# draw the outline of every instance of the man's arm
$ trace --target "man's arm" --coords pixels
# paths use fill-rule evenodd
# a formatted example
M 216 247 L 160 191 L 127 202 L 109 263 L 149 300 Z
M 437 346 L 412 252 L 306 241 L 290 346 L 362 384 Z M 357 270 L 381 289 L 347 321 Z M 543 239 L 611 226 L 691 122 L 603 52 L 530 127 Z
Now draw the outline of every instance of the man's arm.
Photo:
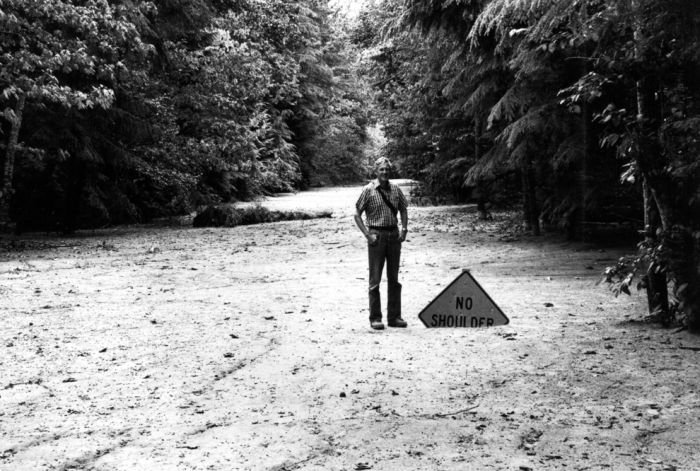
M 363 221 L 361 213 L 357 209 L 354 216 L 354 220 L 357 226 L 370 243 L 376 242 L 377 236 L 376 234 L 372 234 L 366 226 Z
M 400 239 L 402 242 L 405 241 L 407 234 L 407 230 L 408 218 L 407 209 L 403 207 L 400 211 L 401 222 Z
M 400 241 L 402 242 L 406 240 L 408 225 L 408 218 L 407 209 L 408 203 L 405 196 L 400 187 L 397 187 L 399 200 L 399 204 L 398 206 L 401 220 L 400 237 Z

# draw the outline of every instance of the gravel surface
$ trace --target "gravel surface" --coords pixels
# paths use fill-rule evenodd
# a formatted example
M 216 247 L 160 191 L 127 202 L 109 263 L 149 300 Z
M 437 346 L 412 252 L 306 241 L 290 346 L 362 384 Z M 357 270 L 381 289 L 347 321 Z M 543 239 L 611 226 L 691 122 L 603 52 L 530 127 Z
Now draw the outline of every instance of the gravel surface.
M 604 267 L 622 255 L 622 249 L 605 248 L 548 237 L 527 237 L 514 232 L 512 214 L 495 212 L 493 221 L 480 222 L 473 206 L 409 207 L 410 233 L 404 247 L 401 274 L 406 329 L 370 330 L 367 318 L 367 257 L 364 239 L 351 220 L 359 187 L 342 187 L 281 196 L 261 202 L 271 209 L 333 210 L 333 218 L 225 228 L 128 226 L 65 237 L 38 235 L 0 237 L 0 469 L 7 470 L 573 470 L 700 470 L 700 391 L 700 339 L 682 331 L 662 329 L 643 322 L 646 301 L 641 294 L 614 298 L 606 287 L 596 284 Z M 510 319 L 509 325 L 489 328 L 426 329 L 416 315 L 464 269 L 469 270 Z

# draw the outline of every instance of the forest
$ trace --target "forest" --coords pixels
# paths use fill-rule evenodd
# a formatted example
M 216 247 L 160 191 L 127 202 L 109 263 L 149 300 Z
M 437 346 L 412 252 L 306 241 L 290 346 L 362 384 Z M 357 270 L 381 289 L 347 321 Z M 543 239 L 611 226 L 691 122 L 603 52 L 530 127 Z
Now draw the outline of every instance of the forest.
M 585 238 L 589 227 L 613 223 L 631 227 L 630 254 L 603 274 L 616 294 L 646 289 L 650 314 L 661 322 L 700 330 L 700 6 L 696 0 L 367 0 L 356 17 L 348 17 L 327 0 L 0 0 L 0 223 L 4 230 L 69 232 L 192 213 L 204 207 L 317 186 L 357 183 L 369 177 L 373 159 L 384 154 L 396 162 L 400 176 L 420 181 L 423 193 L 457 202 L 475 202 L 485 219 L 493 207 L 519 208 L 523 230 L 535 235 L 556 230 L 575 240 Z M 381 129 L 386 144 L 378 146 L 375 131 Z

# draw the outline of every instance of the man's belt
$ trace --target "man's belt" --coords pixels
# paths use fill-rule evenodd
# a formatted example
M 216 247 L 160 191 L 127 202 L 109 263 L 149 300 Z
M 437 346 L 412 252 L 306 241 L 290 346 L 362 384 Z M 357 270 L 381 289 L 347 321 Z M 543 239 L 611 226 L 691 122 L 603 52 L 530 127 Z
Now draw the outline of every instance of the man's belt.
M 369 226 L 370 231 L 371 230 L 386 231 L 390 231 L 397 230 L 397 226 L 395 225 L 391 226 Z

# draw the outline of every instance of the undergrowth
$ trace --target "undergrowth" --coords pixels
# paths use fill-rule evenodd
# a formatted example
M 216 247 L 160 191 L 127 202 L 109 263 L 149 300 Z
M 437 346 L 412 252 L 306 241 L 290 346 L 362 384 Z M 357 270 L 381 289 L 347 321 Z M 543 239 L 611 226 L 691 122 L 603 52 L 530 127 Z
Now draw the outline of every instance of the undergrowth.
M 330 211 L 319 211 L 315 212 L 301 211 L 282 211 L 270 210 L 260 205 L 250 206 L 251 207 L 237 208 L 230 206 L 209 206 L 195 216 L 193 223 L 193 227 L 233 227 L 241 225 L 248 225 L 283 221 L 317 219 L 318 218 L 330 218 L 332 214 Z

